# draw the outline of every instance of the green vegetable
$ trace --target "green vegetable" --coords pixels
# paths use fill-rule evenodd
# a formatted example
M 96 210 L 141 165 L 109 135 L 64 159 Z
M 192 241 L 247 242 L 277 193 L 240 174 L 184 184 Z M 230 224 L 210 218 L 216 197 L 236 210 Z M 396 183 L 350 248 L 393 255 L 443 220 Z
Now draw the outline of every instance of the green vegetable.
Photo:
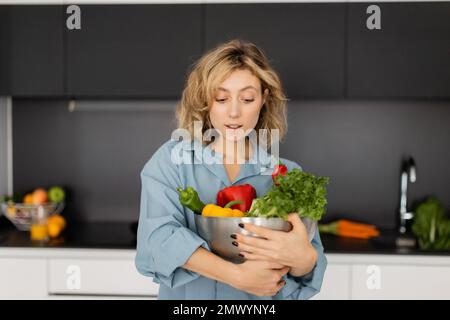
M 444 216 L 444 208 L 440 202 L 435 197 L 431 197 L 419 205 L 416 210 L 412 230 L 418 240 L 420 248 L 426 250 L 446 250 L 450 249 L 450 220 Z
M 0 198 L 0 203 L 7 202 L 12 202 L 19 203 L 22 197 L 21 195 L 17 194 L 13 194 L 12 196 L 8 195 L 2 195 Z
M 176 188 L 179 193 L 179 199 L 181 204 L 186 207 L 190 209 L 194 212 L 198 214 L 201 214 L 203 209 L 205 205 L 200 199 L 198 194 L 195 189 L 191 187 L 187 187 L 184 191 L 182 188 Z
M 265 196 L 261 198 L 254 199 L 251 207 L 247 216 L 256 217 L 279 217 L 287 220 L 288 214 L 294 212 L 298 213 L 300 217 L 307 217 L 316 220 L 320 220 L 324 214 L 327 202 L 326 197 L 326 186 L 329 181 L 329 177 L 318 177 L 295 168 L 284 175 L 277 177 L 277 185 L 274 185 L 270 191 Z

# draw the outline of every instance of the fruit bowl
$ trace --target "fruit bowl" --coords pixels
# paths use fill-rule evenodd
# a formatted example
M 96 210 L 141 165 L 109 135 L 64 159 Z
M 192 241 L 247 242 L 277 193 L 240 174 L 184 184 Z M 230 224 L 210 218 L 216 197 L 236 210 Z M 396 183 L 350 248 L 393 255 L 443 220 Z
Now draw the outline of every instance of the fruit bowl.
M 41 205 L 37 205 L 20 203 L 6 202 L 2 204 L 2 211 L 5 216 L 15 225 L 18 230 L 22 231 L 26 231 L 30 230 L 31 220 L 33 214 L 36 214 L 39 207 L 42 206 L 47 217 L 54 214 L 60 214 L 64 207 L 64 202 L 54 203 L 56 202 L 49 202 Z
M 239 263 L 246 260 L 239 256 L 240 251 L 238 247 L 232 245 L 232 241 L 231 234 L 240 234 L 253 236 L 257 237 L 258 236 L 239 227 L 239 223 L 249 223 L 275 230 L 282 231 L 290 231 L 292 228 L 291 223 L 280 218 L 246 217 L 235 218 L 231 217 L 211 217 L 199 215 L 195 215 L 195 221 L 198 233 L 208 244 L 213 252 L 230 261 Z M 301 218 L 301 219 L 307 231 L 309 241 L 312 241 L 316 231 L 317 225 L 317 221 L 304 217 Z

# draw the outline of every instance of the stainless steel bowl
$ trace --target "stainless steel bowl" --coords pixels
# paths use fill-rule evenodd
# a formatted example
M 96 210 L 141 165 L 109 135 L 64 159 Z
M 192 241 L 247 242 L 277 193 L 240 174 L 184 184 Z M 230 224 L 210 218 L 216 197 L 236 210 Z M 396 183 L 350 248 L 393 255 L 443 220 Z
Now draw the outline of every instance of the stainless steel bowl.
M 258 218 L 246 217 L 240 218 L 218 217 L 207 217 L 199 215 L 195 215 L 195 221 L 198 233 L 205 240 L 206 240 L 212 251 L 223 258 L 235 262 L 242 262 L 246 259 L 244 259 L 238 255 L 240 251 L 238 247 L 232 245 L 233 239 L 229 236 L 232 234 L 242 234 L 256 237 L 258 236 L 239 227 L 239 223 L 249 223 L 275 230 L 284 231 L 290 231 L 292 227 L 290 223 L 280 218 Z M 306 218 L 301 218 L 306 228 L 310 242 L 313 239 L 317 225 L 317 221 Z

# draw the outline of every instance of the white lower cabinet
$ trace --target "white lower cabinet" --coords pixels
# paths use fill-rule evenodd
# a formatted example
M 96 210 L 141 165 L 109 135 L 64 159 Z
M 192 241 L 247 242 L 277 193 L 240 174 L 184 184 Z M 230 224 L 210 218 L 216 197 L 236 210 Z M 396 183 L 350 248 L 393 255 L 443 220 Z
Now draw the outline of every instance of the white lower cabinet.
M 22 248 L 0 248 L 0 299 L 150 299 L 157 299 L 159 286 L 153 282 L 151 278 L 141 275 L 137 270 L 134 263 L 135 251 L 131 250 L 72 249 Z
M 158 296 L 158 285 L 154 283 L 151 278 L 143 276 L 136 271 L 134 260 L 121 259 L 60 259 L 54 258 L 49 260 L 49 295 L 100 295 L 123 296 Z
M 318 299 L 374 299 L 411 299 L 415 300 L 436 299 L 450 299 L 450 256 L 416 255 L 387 255 L 365 254 L 327 254 L 328 264 L 321 292 L 313 298 Z
M 157 299 L 159 286 L 152 279 L 139 274 L 134 265 L 135 250 L 71 249 L 31 248 L 0 248 L 0 299 Z M 450 256 L 431 256 L 360 254 L 327 254 L 328 265 L 325 273 L 321 291 L 313 299 L 329 300 L 334 299 L 450 299 Z
M 0 257 L 0 299 L 44 299 L 47 295 L 47 261 L 44 259 L 22 258 L 6 258 Z
M 350 299 L 350 283 L 351 269 L 350 265 L 340 264 L 329 264 L 326 269 L 322 285 L 321 291 L 311 299 L 316 300 L 325 300 L 346 299 Z
M 359 299 L 450 299 L 450 266 L 409 266 L 387 265 L 354 265 L 352 268 L 352 299 Z

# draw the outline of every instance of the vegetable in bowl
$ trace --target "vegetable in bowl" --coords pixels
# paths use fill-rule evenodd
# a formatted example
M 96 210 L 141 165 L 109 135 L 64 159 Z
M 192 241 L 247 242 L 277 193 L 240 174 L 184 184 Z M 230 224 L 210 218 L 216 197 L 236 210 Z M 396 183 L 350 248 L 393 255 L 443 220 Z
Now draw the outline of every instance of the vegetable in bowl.
M 287 219 L 289 213 L 296 212 L 301 217 L 306 217 L 317 221 L 321 219 L 325 212 L 327 202 L 326 195 L 326 186 L 329 181 L 329 177 L 317 177 L 310 173 L 304 172 L 297 168 L 295 168 L 290 171 L 278 176 L 271 190 L 266 193 L 262 198 L 255 199 L 247 215 L 249 217 L 264 217 L 268 218 L 275 217 Z

